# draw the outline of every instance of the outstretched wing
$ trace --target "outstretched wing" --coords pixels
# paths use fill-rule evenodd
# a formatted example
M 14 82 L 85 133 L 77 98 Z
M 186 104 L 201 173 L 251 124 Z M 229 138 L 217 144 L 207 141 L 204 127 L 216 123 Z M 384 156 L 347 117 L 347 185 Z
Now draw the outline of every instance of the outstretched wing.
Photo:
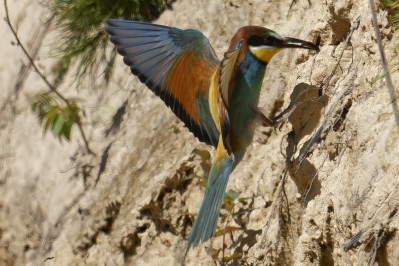
M 220 62 L 217 58 L 207 38 L 200 32 L 196 30 L 183 30 L 149 23 L 123 20 L 109 19 L 105 21 L 108 26 L 105 30 L 110 35 L 110 39 L 117 47 L 118 53 L 124 57 L 124 61 L 130 68 L 133 74 L 138 76 L 141 81 L 165 102 L 199 140 L 217 146 L 219 134 L 209 110 L 208 93 L 212 77 Z

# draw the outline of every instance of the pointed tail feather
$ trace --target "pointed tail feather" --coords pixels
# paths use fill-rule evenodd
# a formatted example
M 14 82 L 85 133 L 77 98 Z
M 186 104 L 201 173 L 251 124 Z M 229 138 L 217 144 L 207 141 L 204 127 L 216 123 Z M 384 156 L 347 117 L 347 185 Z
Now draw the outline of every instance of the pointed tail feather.
M 209 239 L 215 234 L 217 222 L 219 215 L 225 192 L 228 180 L 233 168 L 234 159 L 234 155 L 231 155 L 230 158 L 224 158 L 214 163 L 210 171 L 207 183 L 205 194 L 197 217 L 188 239 L 188 244 L 185 255 L 182 262 L 182 266 L 192 244 L 194 247 L 198 245 L 200 241 L 203 243 Z

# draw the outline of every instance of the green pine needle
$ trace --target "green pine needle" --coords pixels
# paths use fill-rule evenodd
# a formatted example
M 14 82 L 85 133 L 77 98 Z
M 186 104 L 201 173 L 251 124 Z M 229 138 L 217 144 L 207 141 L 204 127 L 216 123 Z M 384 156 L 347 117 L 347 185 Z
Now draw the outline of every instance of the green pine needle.
M 108 41 L 108 37 L 103 30 L 105 19 L 110 18 L 145 21 L 151 21 L 157 18 L 165 9 L 170 7 L 172 0 L 116 0 L 112 1 L 94 0 L 51 0 L 51 8 L 56 16 L 56 26 L 61 33 L 61 38 L 57 41 L 53 55 L 57 57 L 58 61 L 52 69 L 57 81 L 61 81 L 72 63 L 77 63 L 76 77 L 78 82 L 87 77 L 93 78 L 101 72 L 105 82 L 108 82 L 112 74 L 116 51 L 115 50 L 107 51 Z

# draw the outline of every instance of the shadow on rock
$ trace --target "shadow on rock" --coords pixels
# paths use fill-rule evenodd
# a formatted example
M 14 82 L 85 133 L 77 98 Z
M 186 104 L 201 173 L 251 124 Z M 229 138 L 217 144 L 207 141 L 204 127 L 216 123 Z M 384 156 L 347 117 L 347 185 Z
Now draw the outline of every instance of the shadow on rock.
M 306 158 L 301 161 L 298 156 L 302 153 L 304 148 L 309 140 L 303 143 L 303 139 L 308 135 L 310 135 L 317 129 L 322 113 L 328 102 L 328 96 L 325 95 L 319 96 L 319 88 L 305 83 L 301 83 L 295 86 L 293 93 L 291 95 L 291 102 L 299 101 L 300 103 L 293 114 L 288 119 L 292 126 L 292 130 L 288 135 L 286 153 L 287 154 L 286 161 L 289 172 L 298 189 L 298 191 L 303 197 L 305 206 L 306 204 L 320 193 L 321 185 L 318 179 L 318 172 L 316 167 L 308 160 Z

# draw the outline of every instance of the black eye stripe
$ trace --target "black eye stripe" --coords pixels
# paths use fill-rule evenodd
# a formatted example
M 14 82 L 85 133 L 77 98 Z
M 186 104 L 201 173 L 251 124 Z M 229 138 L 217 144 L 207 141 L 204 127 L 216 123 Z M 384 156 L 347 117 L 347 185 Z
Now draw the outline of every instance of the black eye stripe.
M 248 45 L 253 46 L 259 46 L 264 45 L 264 40 L 263 36 L 253 35 L 248 39 L 248 42 L 247 40 Z
M 272 44 L 274 39 L 272 36 L 268 35 L 264 37 L 264 43 L 267 44 Z
M 253 35 L 247 40 L 248 45 L 253 46 L 271 45 L 275 46 L 277 44 L 281 42 L 281 40 L 277 39 L 274 37 L 270 35 L 265 35 L 261 36 L 257 35 Z

